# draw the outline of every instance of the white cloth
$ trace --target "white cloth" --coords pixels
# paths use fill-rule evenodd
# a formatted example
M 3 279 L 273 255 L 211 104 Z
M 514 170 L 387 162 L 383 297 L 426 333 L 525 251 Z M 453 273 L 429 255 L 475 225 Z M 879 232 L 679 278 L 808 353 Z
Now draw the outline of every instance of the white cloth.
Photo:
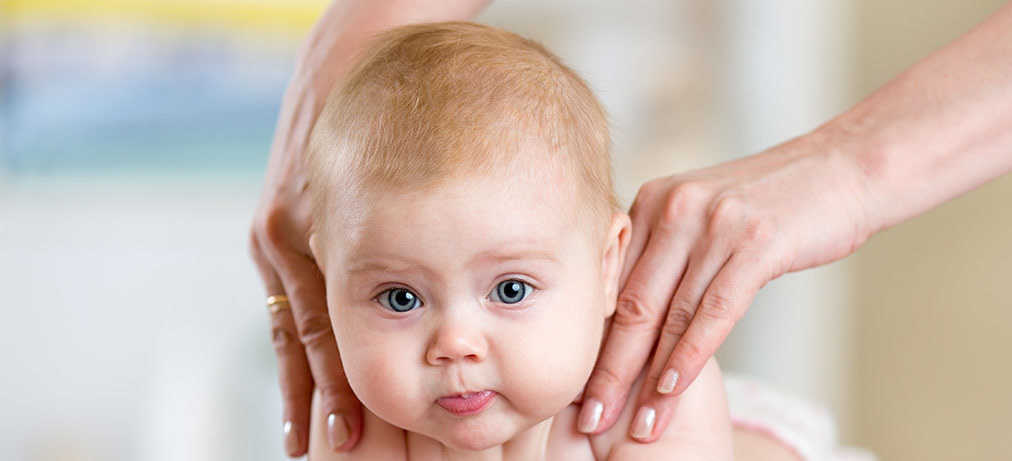
M 733 375 L 724 375 L 732 423 L 738 428 L 757 431 L 767 434 L 794 451 L 805 461 L 876 461 L 875 455 L 867 450 L 839 446 L 834 419 L 826 409 L 795 396 L 777 390 L 766 384 L 752 378 Z

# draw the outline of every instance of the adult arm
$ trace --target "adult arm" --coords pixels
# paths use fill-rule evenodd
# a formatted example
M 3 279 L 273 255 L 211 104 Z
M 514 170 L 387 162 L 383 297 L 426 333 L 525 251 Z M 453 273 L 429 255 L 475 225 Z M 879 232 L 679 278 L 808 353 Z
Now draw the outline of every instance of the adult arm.
M 332 89 L 349 68 L 355 52 L 375 32 L 400 24 L 469 19 L 484 7 L 488 0 L 386 0 L 382 1 L 333 1 L 304 39 L 298 52 L 295 72 L 285 92 L 267 167 L 265 184 L 251 229 L 250 245 L 253 258 L 261 274 L 268 295 L 287 294 L 290 308 L 271 313 L 272 338 L 277 356 L 283 402 L 283 432 L 285 448 L 289 456 L 301 456 L 307 451 L 311 399 L 314 388 L 320 391 L 322 405 L 329 418 L 327 437 L 332 448 L 343 451 L 352 450 L 362 434 L 362 408 L 347 383 L 334 339 L 325 299 L 323 278 L 311 256 L 307 240 L 311 224 L 303 161 L 310 132 Z
M 636 396 L 637 406 L 656 410 L 656 426 L 638 434 L 634 420 L 629 430 L 638 441 L 653 441 L 663 432 L 678 401 L 675 397 L 686 389 L 747 309 L 760 287 L 783 274 L 832 262 L 852 253 L 872 234 L 902 222 L 1012 170 L 1012 4 L 1007 4 L 972 30 L 893 79 L 857 105 L 811 133 L 755 155 L 704 169 L 654 180 L 642 186 L 631 209 L 633 234 L 622 277 L 623 289 L 605 346 L 585 393 L 581 431 L 598 433 L 613 425 L 621 412 L 632 384 L 653 349 L 647 384 Z

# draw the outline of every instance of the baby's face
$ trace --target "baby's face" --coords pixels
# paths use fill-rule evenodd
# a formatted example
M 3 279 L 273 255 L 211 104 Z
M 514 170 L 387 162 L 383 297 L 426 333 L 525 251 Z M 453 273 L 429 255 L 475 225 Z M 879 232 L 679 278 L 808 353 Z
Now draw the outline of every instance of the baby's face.
M 581 391 L 592 370 L 602 338 L 604 321 L 613 305 L 615 262 L 605 256 L 609 247 L 569 215 L 579 202 L 558 191 L 550 174 L 540 173 L 524 178 L 476 178 L 422 191 L 400 190 L 368 193 L 360 211 L 349 213 L 334 212 L 327 225 L 338 228 L 323 248 L 314 248 L 326 274 L 329 309 L 343 364 L 352 388 L 367 408 L 393 425 L 434 438 L 454 448 L 477 450 L 497 445 L 566 408 Z M 627 226 L 627 217 L 617 213 L 613 229 Z

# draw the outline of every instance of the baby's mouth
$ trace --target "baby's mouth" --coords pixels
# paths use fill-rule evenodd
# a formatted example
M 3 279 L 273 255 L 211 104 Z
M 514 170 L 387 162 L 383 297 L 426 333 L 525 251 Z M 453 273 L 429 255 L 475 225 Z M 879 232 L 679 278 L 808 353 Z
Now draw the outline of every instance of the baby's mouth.
M 459 416 L 469 416 L 479 414 L 491 405 L 498 395 L 497 391 L 485 390 L 484 391 L 456 394 L 442 397 L 437 399 L 437 403 L 452 414 Z

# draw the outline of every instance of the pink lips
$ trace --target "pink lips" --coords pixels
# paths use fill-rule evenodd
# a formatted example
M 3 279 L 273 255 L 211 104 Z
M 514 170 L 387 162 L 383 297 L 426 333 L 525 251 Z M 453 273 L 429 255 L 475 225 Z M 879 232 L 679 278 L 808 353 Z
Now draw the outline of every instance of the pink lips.
M 478 414 L 488 407 L 495 399 L 498 394 L 490 389 L 485 391 L 442 397 L 437 400 L 437 403 L 456 416 L 468 416 Z

